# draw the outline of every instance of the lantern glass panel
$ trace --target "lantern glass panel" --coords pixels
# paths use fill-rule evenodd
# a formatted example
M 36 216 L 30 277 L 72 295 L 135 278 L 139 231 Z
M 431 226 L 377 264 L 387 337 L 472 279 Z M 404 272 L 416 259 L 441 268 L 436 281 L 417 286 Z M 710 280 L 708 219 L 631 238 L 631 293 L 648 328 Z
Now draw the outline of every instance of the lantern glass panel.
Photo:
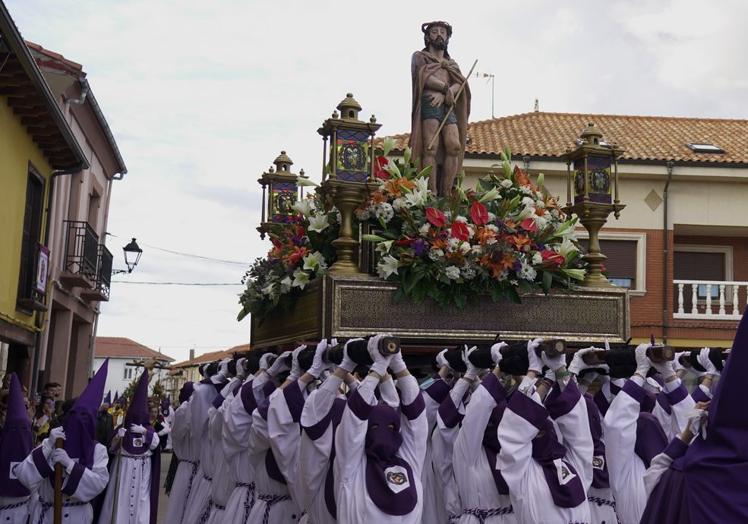
M 287 182 L 275 181 L 271 183 L 270 198 L 270 213 L 269 211 L 270 222 L 281 224 L 285 224 L 291 222 L 295 212 L 292 206 L 296 203 L 298 193 L 296 184 L 292 182 Z
M 575 193 L 574 202 L 576 203 L 584 200 L 585 194 L 585 175 L 587 179 L 587 186 L 589 201 L 600 203 L 612 203 L 611 190 L 612 184 L 611 173 L 612 157 L 608 155 L 599 155 L 591 154 L 586 156 L 587 168 L 587 172 L 585 173 L 585 157 L 574 160 L 574 185 Z
M 343 129 L 338 129 L 336 135 L 335 152 L 334 157 L 336 164 L 336 177 L 338 180 L 365 183 L 369 176 L 369 141 L 370 135 L 367 131 L 362 131 Z

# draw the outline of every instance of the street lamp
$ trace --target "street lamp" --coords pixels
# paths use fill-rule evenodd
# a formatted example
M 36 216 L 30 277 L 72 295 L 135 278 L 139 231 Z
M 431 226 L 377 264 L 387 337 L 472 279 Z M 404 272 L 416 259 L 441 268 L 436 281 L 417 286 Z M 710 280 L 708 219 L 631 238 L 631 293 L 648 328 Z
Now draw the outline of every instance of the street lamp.
M 599 231 L 607 221 L 609 215 L 612 211 L 617 219 L 625 206 L 619 202 L 617 158 L 625 151 L 603 141 L 602 133 L 590 122 L 577 141 L 577 149 L 566 151 L 567 171 L 567 204 L 564 210 L 568 215 L 576 214 L 589 233 L 588 252 L 582 257 L 589 265 L 582 285 L 589 287 L 611 287 L 612 285 L 602 273 L 603 262 L 608 258 L 600 251 L 599 238 Z
M 112 271 L 112 275 L 127 273 L 131 273 L 138 264 L 143 251 L 138 245 L 135 238 L 132 239 L 123 249 L 125 261 L 127 268 L 126 270 L 120 269 Z

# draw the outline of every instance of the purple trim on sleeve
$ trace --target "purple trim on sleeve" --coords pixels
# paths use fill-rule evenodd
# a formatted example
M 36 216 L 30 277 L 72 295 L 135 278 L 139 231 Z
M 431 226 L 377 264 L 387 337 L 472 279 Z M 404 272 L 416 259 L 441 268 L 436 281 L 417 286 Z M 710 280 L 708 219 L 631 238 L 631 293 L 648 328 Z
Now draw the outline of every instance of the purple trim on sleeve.
M 52 477 L 54 473 L 43 453 L 42 446 L 40 446 L 32 451 L 32 455 L 33 461 L 39 473 L 42 478 L 47 478 Z
M 675 460 L 683 456 L 686 452 L 689 446 L 679 438 L 675 436 L 670 442 L 667 447 L 663 451 L 663 453 L 667 454 L 671 459 Z
M 262 390 L 266 398 L 270 396 L 277 386 L 276 385 L 271 378 L 266 382 L 262 385 Z
M 422 414 L 425 409 L 425 401 L 422 392 L 419 390 L 418 394 L 412 403 L 408 405 L 401 404 L 401 413 L 406 416 L 409 420 L 413 420 Z
M 506 392 L 494 373 L 489 372 L 485 376 L 481 383 L 481 385 L 492 397 L 497 405 L 505 405 L 507 400 Z
M 518 393 L 511 396 L 508 406 L 510 410 L 527 421 L 539 430 L 545 429 L 545 422 L 548 416 L 547 409 L 522 393 Z
M 694 389 L 691 395 L 695 402 L 707 402 L 712 399 L 706 394 L 701 387 L 697 385 Z
M 626 393 L 639 403 L 640 403 L 644 400 L 646 393 L 642 386 L 640 386 L 631 380 L 627 380 L 622 389 L 623 392 Z
M 546 399 L 545 404 L 548 413 L 554 420 L 568 414 L 580 400 L 581 394 L 574 380 L 570 380 L 563 390 L 560 389 L 558 382 L 554 383 L 552 388 Z
M 241 380 L 237 380 L 236 384 L 231 388 L 231 394 L 234 396 L 236 396 L 237 392 L 242 386 L 242 382 Z
M 256 409 L 257 405 L 256 399 L 253 390 L 253 381 L 249 381 L 249 382 L 243 385 L 240 392 L 240 396 L 242 403 L 243 407 L 247 414 L 251 415 L 254 410 Z
M 330 424 L 332 420 L 332 412 L 327 412 L 329 413 L 316 423 L 310 426 L 302 426 L 303 430 L 311 440 L 315 441 L 323 436 L 327 428 Z
M 361 420 L 367 420 L 373 407 L 373 406 L 366 402 L 360 394 L 358 388 L 352 392 L 348 398 L 347 403 L 349 408 L 355 416 Z
M 65 485 L 62 490 L 63 493 L 69 496 L 73 495 L 77 489 L 84 472 L 86 468 L 79 463 L 75 463 L 73 467 L 72 471 L 68 476 Z
M 153 442 L 154 437 L 155 433 L 155 429 L 151 426 L 148 426 L 146 431 L 145 438 L 145 442 L 147 443 L 147 447 L 150 448 Z
M 681 383 L 677 388 L 670 392 L 665 394 L 666 397 L 670 405 L 673 406 L 678 403 L 685 399 L 689 395 L 684 385 Z
M 438 413 L 446 427 L 450 428 L 454 428 L 461 422 L 464 417 L 464 415 L 459 412 L 450 395 L 442 402 L 438 409 Z
M 261 417 L 266 421 L 269 407 L 269 403 L 268 399 L 265 399 L 257 408 L 257 410 Z
M 437 378 L 425 391 L 435 402 L 441 404 L 448 395 L 450 390 L 449 386 L 442 378 Z
M 290 414 L 294 423 L 298 423 L 300 419 L 304 404 L 304 397 L 299 387 L 299 383 L 295 380 L 283 389 L 283 394 Z
M 212 406 L 217 409 L 221 406 L 225 398 L 219 392 L 214 398 L 212 402 Z

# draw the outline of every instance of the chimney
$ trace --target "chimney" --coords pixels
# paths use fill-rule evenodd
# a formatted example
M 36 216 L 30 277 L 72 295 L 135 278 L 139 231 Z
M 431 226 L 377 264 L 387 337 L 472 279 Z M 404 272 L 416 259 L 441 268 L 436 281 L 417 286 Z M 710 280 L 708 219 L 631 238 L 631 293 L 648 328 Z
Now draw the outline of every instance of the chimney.
M 193 360 L 195 357 L 195 350 L 196 349 L 192 348 L 189 351 L 189 360 Z

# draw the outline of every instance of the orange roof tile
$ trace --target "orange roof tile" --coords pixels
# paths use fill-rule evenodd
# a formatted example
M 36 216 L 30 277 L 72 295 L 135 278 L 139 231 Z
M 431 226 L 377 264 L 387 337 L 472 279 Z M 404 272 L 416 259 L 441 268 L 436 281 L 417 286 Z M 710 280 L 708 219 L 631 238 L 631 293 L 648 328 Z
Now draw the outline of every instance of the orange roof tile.
M 590 121 L 603 133 L 603 139 L 609 143 L 614 143 L 625 150 L 622 159 L 636 161 L 671 161 L 725 164 L 748 163 L 748 120 L 590 114 L 533 112 L 469 123 L 466 157 L 497 157 L 504 148 L 509 147 L 514 157 L 560 157 L 567 150 L 576 147 L 575 140 Z M 696 153 L 688 147 L 688 143 L 702 143 L 715 145 L 724 150 L 723 154 Z M 403 150 L 407 145 L 409 134 L 394 135 L 397 150 Z
M 223 350 L 210 352 L 198 356 L 193 359 L 180 362 L 172 365 L 172 368 L 177 368 L 192 367 L 207 362 L 211 362 L 216 360 L 220 360 L 224 358 L 229 358 L 233 356 L 229 351 Z
M 95 358 L 151 358 L 165 362 L 172 362 L 174 359 L 151 349 L 128 338 L 120 337 L 96 337 L 95 342 Z

